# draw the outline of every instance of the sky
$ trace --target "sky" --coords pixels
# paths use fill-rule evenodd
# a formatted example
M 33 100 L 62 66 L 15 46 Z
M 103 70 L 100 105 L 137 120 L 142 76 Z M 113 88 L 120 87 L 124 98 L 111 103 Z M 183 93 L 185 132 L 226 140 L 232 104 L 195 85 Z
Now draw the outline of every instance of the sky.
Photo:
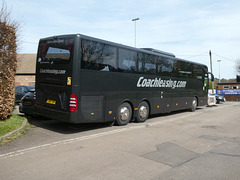
M 134 47 L 135 45 L 135 23 L 131 19 L 140 18 L 136 23 L 136 48 L 152 48 L 173 53 L 177 57 L 204 64 L 208 66 L 210 72 L 210 60 L 209 51 L 211 50 L 212 54 L 213 70 L 215 77 L 219 78 L 219 66 L 220 68 L 220 78 L 230 79 L 236 77 L 235 63 L 237 59 L 240 59 L 240 9 L 240 0 L 140 0 L 64 0 L 42 0 L 38 1 L 30 0 L 5 0 L 6 5 L 11 12 L 12 19 L 15 19 L 21 24 L 19 32 L 20 38 L 18 53 L 36 53 L 39 39 L 55 35 L 72 34 L 78 33 Z

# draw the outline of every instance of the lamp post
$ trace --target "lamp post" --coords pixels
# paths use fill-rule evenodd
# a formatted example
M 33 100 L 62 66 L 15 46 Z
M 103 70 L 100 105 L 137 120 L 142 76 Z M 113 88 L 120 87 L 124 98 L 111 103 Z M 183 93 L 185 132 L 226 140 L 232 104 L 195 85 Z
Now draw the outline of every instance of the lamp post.
M 219 64 L 219 84 L 220 82 L 220 64 L 221 60 L 217 60 L 217 61 Z
M 140 19 L 139 18 L 135 18 L 131 20 L 135 22 L 135 48 L 136 46 L 136 21 Z
M 212 54 L 210 49 L 209 51 L 210 61 L 211 72 L 213 75 L 212 66 Z M 214 81 L 212 81 L 212 93 L 214 93 Z

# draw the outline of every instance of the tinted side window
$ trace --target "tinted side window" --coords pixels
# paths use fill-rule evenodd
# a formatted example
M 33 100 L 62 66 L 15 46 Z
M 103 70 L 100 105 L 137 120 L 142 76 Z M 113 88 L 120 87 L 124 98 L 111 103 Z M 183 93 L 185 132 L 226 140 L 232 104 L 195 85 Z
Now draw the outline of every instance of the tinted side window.
M 157 56 L 152 55 L 143 53 L 138 53 L 138 71 L 141 73 L 152 74 L 156 74 L 156 62 Z
M 15 92 L 20 93 L 24 93 L 28 91 L 26 87 L 22 86 L 19 86 L 15 88 Z
M 145 64 L 145 60 L 144 62 L 145 57 L 143 57 L 147 55 L 146 54 L 140 53 L 138 53 L 138 72 L 143 73 L 146 71 L 144 70 Z
M 194 78 L 198 79 L 199 80 L 203 81 L 205 74 L 205 73 L 202 68 L 202 67 L 198 65 L 194 65 L 193 70 L 193 74 Z
M 103 71 L 116 71 L 117 67 L 117 48 L 109 45 L 97 42 L 86 40 L 82 40 L 82 65 L 81 65 L 83 69 L 87 69 Z
M 178 62 L 178 73 L 179 77 L 187 78 L 191 78 L 192 76 L 192 70 L 193 72 L 192 68 L 192 64 L 187 62 L 179 61 Z
M 155 63 L 156 56 L 152 55 L 146 55 L 148 56 L 144 56 L 146 57 L 145 62 L 145 72 L 148 74 L 155 74 L 156 70 L 156 61 Z
M 18 86 L 16 87 L 15 88 L 15 92 L 20 93 L 21 92 L 21 88 L 22 87 Z
M 157 62 L 157 71 L 158 75 L 167 76 L 172 76 L 174 71 L 174 67 L 173 69 L 175 61 L 171 59 L 164 57 L 158 57 Z
M 23 87 L 22 90 L 22 92 L 28 92 L 28 89 L 25 87 Z
M 137 70 L 137 53 L 133 51 L 123 49 L 119 49 L 119 57 L 118 70 L 121 72 L 136 72 Z

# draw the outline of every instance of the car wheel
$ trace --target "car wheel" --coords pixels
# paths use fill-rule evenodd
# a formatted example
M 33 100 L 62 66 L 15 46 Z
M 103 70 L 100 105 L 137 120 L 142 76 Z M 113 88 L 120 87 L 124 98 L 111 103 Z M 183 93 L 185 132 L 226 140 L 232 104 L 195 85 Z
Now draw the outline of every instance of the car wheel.
M 126 103 L 122 103 L 119 107 L 117 113 L 116 121 L 115 123 L 120 126 L 127 125 L 130 121 L 132 117 L 132 109 L 129 103 L 125 102 Z
M 147 102 L 144 101 L 140 103 L 138 107 L 137 116 L 136 121 L 137 119 L 137 122 L 141 123 L 146 121 L 149 115 L 149 106 Z
M 192 102 L 191 106 L 190 111 L 193 112 L 196 110 L 197 106 L 197 98 L 195 96 L 192 100 Z

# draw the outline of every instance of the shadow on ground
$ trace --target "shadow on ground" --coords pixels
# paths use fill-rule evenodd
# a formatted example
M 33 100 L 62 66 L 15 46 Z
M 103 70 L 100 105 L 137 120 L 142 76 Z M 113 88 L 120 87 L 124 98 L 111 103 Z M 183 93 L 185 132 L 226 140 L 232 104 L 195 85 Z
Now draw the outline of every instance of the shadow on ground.
M 101 123 L 97 123 L 79 124 L 75 124 L 71 123 L 63 122 L 56 120 L 48 119 L 44 117 L 30 117 L 28 116 L 27 118 L 29 123 L 34 127 L 34 126 L 38 127 L 52 131 L 63 134 L 72 134 L 87 131 L 98 129 L 101 129 L 108 128 L 113 125 L 113 122 Z M 149 119 L 158 117 L 169 116 L 177 114 L 181 114 L 186 112 L 186 110 L 182 110 L 180 111 L 176 111 L 169 113 L 153 115 L 150 116 Z M 113 126 L 114 129 L 118 128 L 118 126 Z M 133 123 L 137 123 L 135 122 L 130 122 Z M 200 109 L 202 108 L 199 108 L 196 110 Z
M 29 124 L 31 124 L 34 128 L 34 126 L 38 127 L 52 131 L 63 134 L 72 134 L 81 132 L 86 131 L 94 130 L 97 129 L 110 127 L 112 125 L 112 121 L 111 123 L 96 123 L 80 124 L 76 124 L 58 121 L 56 120 L 48 119 L 44 117 L 27 117 Z

